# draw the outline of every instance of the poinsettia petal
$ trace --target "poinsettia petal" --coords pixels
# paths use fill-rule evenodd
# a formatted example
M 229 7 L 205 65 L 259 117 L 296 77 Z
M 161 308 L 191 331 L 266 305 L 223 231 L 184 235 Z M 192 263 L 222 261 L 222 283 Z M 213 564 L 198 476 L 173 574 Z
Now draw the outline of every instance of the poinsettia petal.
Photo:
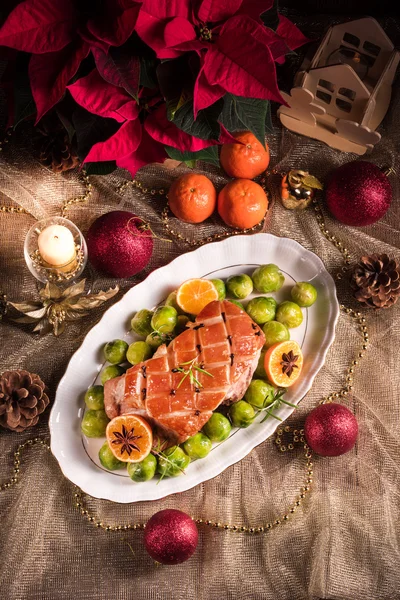
M 166 107 L 164 103 L 148 116 L 145 122 L 144 127 L 148 134 L 154 139 L 164 145 L 171 146 L 182 151 L 190 151 L 194 152 L 218 143 L 212 139 L 205 140 L 197 138 L 186 133 L 180 129 L 172 122 L 167 119 Z
M 127 52 L 124 52 L 120 49 L 111 49 L 108 53 L 98 48 L 92 47 L 92 53 L 94 57 L 98 71 L 107 82 L 118 87 L 122 87 L 130 94 L 134 97 L 137 97 L 139 85 L 140 69 L 140 61 L 138 56 L 134 56 Z
M 266 12 L 272 8 L 274 4 L 274 0 L 243 0 L 240 7 L 236 14 L 243 14 L 248 16 L 252 18 L 258 22 L 260 22 L 260 15 Z
M 238 143 L 243 145 L 243 142 L 241 142 L 237 139 L 232 136 L 224 126 L 220 122 L 220 131 L 219 142 L 220 144 L 229 143 L 229 144 L 234 143 Z
M 95 162 L 117 160 L 122 158 L 136 151 L 141 141 L 142 133 L 142 127 L 138 119 L 135 121 L 128 121 L 123 124 L 117 132 L 105 141 L 97 143 L 93 146 L 85 158 L 84 163 L 89 162 Z
M 135 29 L 138 34 L 144 42 L 154 50 L 159 58 L 174 58 L 179 56 L 179 53 L 170 48 L 165 49 L 164 31 L 169 21 L 177 17 L 181 17 L 189 21 L 190 11 L 190 0 L 168 0 L 167 2 L 163 0 L 144 0 L 140 9 Z
M 89 75 L 78 80 L 73 84 L 67 87 L 77 103 L 88 111 L 100 116 L 112 118 L 122 123 L 126 119 L 119 111 L 119 109 L 133 99 L 123 89 L 110 84 L 102 78 L 95 68 Z
M 257 39 L 253 38 L 251 34 L 254 29 L 254 20 L 241 16 L 237 16 L 228 20 L 224 25 L 217 41 L 207 53 L 204 62 L 204 71 L 210 84 L 214 85 L 218 84 L 227 91 L 236 95 L 263 99 L 276 100 L 282 104 L 286 104 L 278 89 L 274 62 L 271 52 L 268 47 Z
M 197 118 L 198 111 L 209 107 L 225 95 L 225 89 L 218 85 L 211 85 L 208 80 L 204 72 L 204 68 L 202 67 L 196 80 L 194 88 L 193 105 L 194 118 Z
M 73 38 L 76 25 L 76 16 L 73 4 L 70 0 L 25 0 L 14 8 L 0 29 L 0 45 L 38 54 L 52 52 L 60 50 L 70 43 Z
M 206 23 L 210 22 L 215 23 L 226 19 L 236 14 L 242 4 L 242 0 L 202 0 L 200 5 L 197 11 L 197 15 L 200 22 Z
M 192 24 L 186 19 L 182 17 L 176 17 L 167 23 L 164 30 L 164 39 L 166 47 L 174 47 L 178 44 L 196 39 L 196 33 L 194 28 Z
M 279 24 L 276 33 L 283 38 L 290 49 L 294 50 L 299 47 L 306 43 L 311 41 L 300 31 L 298 27 L 287 18 L 279 13 Z
M 258 23 L 253 20 L 248 20 L 247 26 L 251 36 L 262 44 L 268 47 L 275 61 L 279 62 L 291 50 L 285 41 L 285 40 L 271 29 L 266 27 L 262 24 Z
M 165 150 L 164 146 L 155 140 L 143 128 L 141 142 L 137 150 L 129 155 L 117 160 L 117 165 L 122 168 L 127 169 L 133 177 L 136 173 L 142 166 L 155 162 L 163 162 L 168 157 Z
M 43 54 L 33 54 L 29 63 L 29 75 L 32 93 L 37 109 L 37 116 L 36 123 L 42 118 L 44 114 L 54 106 L 62 97 L 65 92 L 68 83 L 76 73 L 82 60 L 89 54 L 90 48 L 84 41 L 78 39 L 77 43 L 72 43 L 68 45 L 60 51 Z
M 119 46 L 125 43 L 134 30 L 140 8 L 140 4 L 135 2 L 129 7 L 123 9 L 119 3 L 114 0 L 107 0 L 105 7 L 103 8 L 103 12 L 99 11 L 99 14 L 94 18 L 89 20 L 87 24 L 87 28 L 93 36 L 103 41 L 112 46 Z
M 195 39 L 180 43 L 175 46 L 175 50 L 177 51 L 177 55 L 179 56 L 181 52 L 186 52 L 195 51 L 201 57 L 202 51 L 212 47 L 211 44 L 202 40 Z

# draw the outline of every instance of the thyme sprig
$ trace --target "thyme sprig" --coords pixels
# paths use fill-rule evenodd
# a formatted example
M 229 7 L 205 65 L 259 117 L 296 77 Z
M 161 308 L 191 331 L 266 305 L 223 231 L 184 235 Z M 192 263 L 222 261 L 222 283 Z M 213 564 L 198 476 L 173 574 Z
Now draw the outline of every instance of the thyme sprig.
M 210 377 L 214 377 L 214 375 L 210 373 L 202 367 L 196 363 L 198 355 L 191 360 L 180 364 L 175 370 L 183 374 L 183 376 L 178 385 L 176 389 L 179 389 L 188 376 L 191 383 L 199 388 L 205 387 L 201 383 L 197 378 L 194 372 L 202 373 Z
M 185 470 L 171 460 L 165 453 L 162 449 L 166 442 L 161 442 L 159 439 L 156 448 L 153 448 L 151 452 L 155 455 L 160 458 L 160 457 L 173 467 L 178 469 L 182 474 L 186 474 Z M 160 483 L 166 475 L 166 468 L 162 473 L 161 473 L 156 485 Z M 174 452 L 170 455 L 173 456 Z M 177 445 L 175 449 L 179 447 Z
M 286 388 L 278 388 L 275 393 L 273 399 L 272 403 L 270 403 L 259 410 L 257 414 L 264 412 L 266 413 L 264 417 L 260 422 L 261 423 L 265 422 L 270 416 L 282 422 L 284 420 L 272 412 L 278 409 L 282 403 L 287 405 L 293 408 L 297 408 L 297 405 L 291 403 L 283 398 L 283 396 L 287 390 Z

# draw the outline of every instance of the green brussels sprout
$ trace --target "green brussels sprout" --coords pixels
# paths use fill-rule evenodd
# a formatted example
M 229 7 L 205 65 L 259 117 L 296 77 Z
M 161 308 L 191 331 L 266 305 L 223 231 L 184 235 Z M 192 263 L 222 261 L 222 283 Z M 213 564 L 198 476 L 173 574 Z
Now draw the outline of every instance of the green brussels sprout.
M 162 334 L 168 334 L 172 333 L 176 325 L 178 315 L 176 309 L 171 306 L 161 306 L 156 309 L 154 313 L 151 321 L 151 325 L 154 330 Z
M 135 314 L 131 320 L 131 327 L 134 332 L 141 337 L 145 338 L 148 335 L 153 331 L 151 324 L 151 321 L 154 313 L 150 310 L 146 309 L 141 309 Z
M 112 364 L 118 365 L 126 360 L 126 354 L 128 347 L 128 343 L 123 340 L 117 339 L 107 343 L 104 347 L 104 355 L 106 360 Z
M 125 371 L 121 366 L 114 365 L 110 365 L 103 369 L 101 373 L 101 382 L 103 386 L 108 380 L 121 376 Z
M 114 455 L 111 450 L 107 441 L 106 440 L 100 449 L 98 454 L 100 462 L 104 468 L 112 471 L 126 467 L 126 463 L 118 460 Z
M 128 349 L 127 354 L 127 358 L 128 362 L 134 365 L 144 361 L 152 357 L 152 350 L 148 343 L 144 341 L 136 341 L 131 344 Z
M 264 365 L 264 361 L 265 357 L 266 349 L 262 349 L 260 355 L 259 359 L 258 364 L 254 372 L 254 376 L 260 378 L 266 378 L 267 376 Z
M 262 325 L 267 322 L 271 321 L 275 318 L 277 303 L 275 299 L 271 297 L 256 297 L 249 301 L 246 307 L 246 312 L 252 319 L 256 324 Z
M 234 403 L 230 406 L 229 413 L 233 426 L 238 427 L 245 428 L 249 426 L 253 421 L 255 417 L 255 412 L 253 407 L 249 403 L 244 400 L 239 401 Z
M 174 331 L 174 335 L 178 335 L 184 331 L 185 331 L 187 327 L 186 326 L 189 321 L 189 317 L 186 315 L 178 315 L 177 320 L 177 324 Z
M 129 463 L 127 467 L 127 471 L 131 479 L 136 482 L 144 482 L 149 480 L 153 478 L 156 472 L 157 466 L 157 458 L 152 454 L 150 454 L 145 458 L 141 462 Z
M 291 289 L 291 294 L 293 301 L 301 307 L 309 307 L 313 305 L 317 298 L 317 291 L 315 287 L 311 284 L 307 282 L 299 282 Z
M 156 332 L 153 332 L 146 337 L 146 342 L 153 352 L 155 352 L 159 346 L 160 346 L 164 343 L 160 335 Z
M 273 402 L 275 389 L 272 385 L 261 379 L 255 379 L 251 381 L 251 382 L 245 394 L 244 399 L 250 404 L 257 409 L 261 409 Z
M 218 293 L 218 299 L 223 301 L 226 297 L 226 290 L 225 283 L 220 279 L 212 279 L 211 281 L 216 289 Z
M 178 315 L 185 315 L 186 313 L 182 310 L 178 304 L 176 299 L 177 295 L 177 291 L 175 290 L 169 294 L 165 302 L 165 306 L 169 306 L 174 308 L 176 311 Z
M 91 387 L 86 391 L 85 396 L 85 402 L 88 409 L 97 410 L 104 409 L 104 387 L 100 385 L 96 385 Z
M 109 420 L 104 410 L 88 410 L 85 414 L 82 421 L 81 425 L 81 429 L 84 435 L 88 437 L 104 437 Z
M 199 432 L 186 440 L 183 444 L 183 449 L 186 453 L 191 459 L 199 459 L 203 458 L 207 456 L 211 450 L 212 444 L 210 440 L 204 433 Z
M 277 321 L 271 321 L 264 324 L 263 330 L 265 337 L 265 347 L 268 348 L 277 343 L 289 340 L 290 338 L 290 334 L 288 328 L 284 324 Z
M 255 289 L 259 292 L 265 293 L 269 293 L 278 291 L 283 286 L 285 279 L 284 275 L 280 272 L 278 267 L 273 264 L 269 264 L 257 267 L 251 276 L 253 280 Z
M 221 442 L 228 438 L 230 434 L 231 430 L 231 424 L 228 418 L 222 414 L 218 412 L 214 412 L 210 418 L 203 427 L 203 431 L 206 436 L 213 442 Z
M 178 446 L 173 446 L 163 451 L 158 460 L 157 472 L 162 476 L 172 477 L 179 476 L 190 463 L 190 457 Z
M 303 320 L 303 315 L 300 307 L 296 303 L 289 301 L 283 301 L 278 307 L 276 315 L 276 320 L 281 323 L 285 325 L 289 328 L 294 328 L 300 326 Z
M 226 282 L 226 292 L 228 296 L 238 299 L 243 299 L 252 293 L 253 289 L 253 283 L 250 277 L 246 274 L 241 274 L 229 277 Z
M 232 299 L 229 299 L 229 300 L 231 303 L 236 305 L 243 310 L 245 310 L 244 305 L 240 302 L 236 300 Z

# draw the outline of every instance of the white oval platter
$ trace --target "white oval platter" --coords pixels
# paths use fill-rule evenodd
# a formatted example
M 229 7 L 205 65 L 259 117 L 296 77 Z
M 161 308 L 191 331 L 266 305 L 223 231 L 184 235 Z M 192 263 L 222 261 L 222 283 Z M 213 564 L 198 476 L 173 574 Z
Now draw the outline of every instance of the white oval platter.
M 126 339 L 130 344 L 135 338 L 129 326 L 132 315 L 141 308 L 154 308 L 185 280 L 198 277 L 226 279 L 230 274 L 251 273 L 259 264 L 276 263 L 285 275 L 285 285 L 274 295 L 279 302 L 290 298 L 290 290 L 295 281 L 311 281 L 318 291 L 318 300 L 310 309 L 303 309 L 304 319 L 301 326 L 291 330 L 291 337 L 300 343 L 304 356 L 304 365 L 301 378 L 286 394 L 284 398 L 296 405 L 311 388 L 314 378 L 324 363 L 327 352 L 334 339 L 339 310 L 334 281 L 318 257 L 291 239 L 261 233 L 249 236 L 235 236 L 220 242 L 208 244 L 178 257 L 169 264 L 154 271 L 142 282 L 128 291 L 121 300 L 107 310 L 98 324 L 93 327 L 78 350 L 73 356 L 59 385 L 50 417 L 51 449 L 65 476 L 85 492 L 95 497 L 122 503 L 153 500 L 187 490 L 222 473 L 226 468 L 242 459 L 253 449 L 274 433 L 280 422 L 271 417 L 261 424 L 262 414 L 247 429 L 234 429 L 226 441 L 213 445 L 212 451 L 205 459 L 193 461 L 182 475 L 174 478 L 154 479 L 144 483 L 133 483 L 125 470 L 109 472 L 99 464 L 98 451 L 105 439 L 87 438 L 81 434 L 81 422 L 85 409 L 84 396 L 86 389 L 95 383 L 104 364 L 102 349 L 105 343 L 116 338 Z M 285 421 L 294 409 L 286 405 L 282 405 L 275 413 Z

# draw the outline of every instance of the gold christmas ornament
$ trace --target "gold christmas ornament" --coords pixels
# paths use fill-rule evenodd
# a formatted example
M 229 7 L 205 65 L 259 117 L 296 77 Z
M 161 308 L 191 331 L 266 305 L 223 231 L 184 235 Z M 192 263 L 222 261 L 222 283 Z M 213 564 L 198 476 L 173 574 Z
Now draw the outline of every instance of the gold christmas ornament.
M 281 185 L 280 195 L 283 206 L 287 209 L 292 210 L 301 210 L 307 208 L 311 203 L 315 194 L 315 189 L 323 189 L 323 186 L 317 178 L 311 175 L 307 171 L 299 170 L 291 170 L 282 178 Z

